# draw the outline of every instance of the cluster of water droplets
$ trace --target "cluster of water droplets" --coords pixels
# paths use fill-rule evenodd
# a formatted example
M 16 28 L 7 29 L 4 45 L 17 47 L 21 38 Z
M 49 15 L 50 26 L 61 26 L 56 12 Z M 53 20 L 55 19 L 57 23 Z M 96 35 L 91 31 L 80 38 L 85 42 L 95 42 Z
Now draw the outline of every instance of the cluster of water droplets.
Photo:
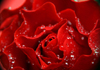
M 57 14 L 59 18 L 63 19 L 60 15 L 61 13 L 60 12 Z
M 94 55 L 98 57 L 100 52 L 99 53 L 100 48 L 99 48 L 97 44 L 96 46 L 96 44 L 91 38 L 90 36 L 89 41 L 90 43 L 89 44 L 93 52 L 93 56 Z M 93 47 L 92 48 L 92 46 L 93 46 Z
M 11 68 L 12 70 L 13 68 L 13 66 L 15 62 L 16 58 L 17 57 L 13 57 L 12 54 L 9 54 L 8 56 Z
M 77 18 L 78 26 L 78 28 L 81 32 L 89 35 L 90 32 L 86 31 L 82 25 L 81 24 L 79 18 Z

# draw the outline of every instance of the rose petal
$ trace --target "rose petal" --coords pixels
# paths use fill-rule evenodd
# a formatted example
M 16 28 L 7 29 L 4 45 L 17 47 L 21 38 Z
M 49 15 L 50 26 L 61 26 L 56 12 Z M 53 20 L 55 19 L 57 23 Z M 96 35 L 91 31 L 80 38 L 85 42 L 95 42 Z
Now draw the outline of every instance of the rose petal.
M 84 35 L 88 35 L 89 34 L 92 29 L 93 31 L 93 29 L 95 25 L 97 19 L 98 21 L 100 14 L 99 15 L 100 11 L 99 7 L 95 1 L 85 1 L 87 2 L 82 2 L 76 3 L 76 9 L 77 7 L 76 14 L 78 18 L 76 25 L 79 32 Z M 79 21 L 80 21 L 80 22 L 79 23 Z M 90 25 L 91 25 L 91 26 L 90 27 Z
M 76 20 L 75 22 L 76 15 L 74 10 L 70 9 L 66 9 L 64 10 L 60 12 L 59 11 L 59 16 L 63 18 L 63 19 L 67 19 L 68 21 L 68 25 L 72 26 L 72 27 L 76 28 Z
M 13 36 L 16 29 L 19 27 L 18 22 L 18 16 L 16 14 L 15 18 L 16 17 L 13 21 L 9 27 L 2 31 L 2 33 L 0 37 L 0 50 L 2 50 L 3 51 L 5 47 L 6 49 L 6 45 L 7 46 L 13 42 L 14 38 L 14 36 Z
M 31 10 L 32 8 L 32 3 L 34 2 L 30 2 L 33 0 L 25 0 L 25 2 L 19 7 L 13 10 L 9 9 L 11 8 L 5 9 L 0 13 L 0 19 L 1 17 L 0 22 L 0 26 L 4 20 L 9 17 L 16 14 L 21 14 L 19 12 L 21 11 L 19 10 L 25 8 Z M 15 3 L 15 5 L 16 5 L 16 4 Z M 5 16 L 5 14 L 6 14 L 6 15 Z
M 11 1 L 5 0 L 7 1 L 3 0 L 1 4 L 0 11 L 0 12 L 4 9 L 9 9 L 7 8 L 11 7 L 11 9 L 15 9 L 21 6 L 25 1 L 26 0 L 20 0 L 22 1 L 18 0 L 9 0 Z
M 74 2 L 73 2 L 70 0 L 44 0 L 38 1 L 40 0 L 34 0 L 33 4 L 33 8 L 34 10 L 38 8 L 43 5 L 43 4 L 47 2 L 51 2 L 56 6 L 57 10 L 57 12 L 61 11 L 67 8 L 71 8 L 71 9 L 75 10 L 75 6 Z
M 70 70 L 96 70 L 98 61 L 100 58 L 96 58 L 95 56 L 91 55 L 83 55 L 80 57 L 79 58 L 75 64 Z
M 6 54 L 2 53 L 2 55 L 0 57 L 0 64 L 1 68 L 3 68 L 5 70 L 9 68 L 10 67 L 8 57 L 7 58 Z
M 12 69 L 10 70 L 24 70 L 24 68 L 16 66 L 17 67 L 15 67 Z
M 94 29 L 100 28 L 100 18 L 98 21 L 97 19 L 96 25 Z
M 97 56 L 100 55 L 100 28 L 97 29 L 91 32 L 90 36 L 89 34 L 88 42 L 93 54 Z
M 86 46 L 82 45 L 81 45 L 76 41 L 74 40 L 74 36 L 72 36 L 76 33 L 74 33 L 74 29 L 73 28 L 68 26 L 66 22 L 62 27 L 61 25 L 61 27 L 58 31 L 58 37 L 57 35 L 59 45 L 61 46 L 59 46 L 60 50 L 62 50 L 64 53 L 64 66 L 68 68 L 69 67 L 73 66 L 76 61 L 80 56 L 84 54 L 89 55 L 91 54 L 91 50 L 88 46 L 84 45 Z M 66 61 L 67 63 L 69 65 L 66 65 Z M 80 36 L 79 33 L 78 35 Z
M 25 48 L 21 48 L 27 56 L 31 62 L 33 69 L 39 70 L 40 69 L 40 65 L 38 59 L 37 59 L 35 51 L 31 48 L 27 48 L 29 47 Z M 33 61 L 33 59 L 34 59 L 34 60 Z M 33 66 L 33 64 L 34 64 L 34 65 Z
M 26 60 L 27 60 L 27 59 L 26 55 L 22 52 L 22 50 L 17 47 L 19 46 L 16 46 L 16 44 L 14 42 L 11 44 L 6 48 L 5 48 L 4 52 L 7 56 L 9 60 L 10 68 L 8 69 L 13 69 L 13 67 L 19 66 L 25 69 L 29 68 L 27 66 L 27 64 L 28 64 Z M 7 62 L 3 63 L 6 64 L 6 63 Z M 4 60 L 4 59 L 3 58 L 3 60 Z
M 22 25 L 19 30 L 14 34 L 19 35 L 20 32 L 20 35 L 27 35 L 31 37 L 32 36 L 34 36 L 34 33 L 37 27 L 43 25 L 54 24 L 60 21 L 61 20 L 58 16 L 55 9 L 54 5 L 51 3 L 47 3 L 42 6 L 42 7 L 35 11 L 28 11 L 22 10 L 24 21 L 22 24 Z M 36 16 L 38 17 L 35 17 Z
M 16 17 L 16 15 L 12 16 L 8 18 L 1 24 L 0 29 L 3 29 L 9 27 L 7 26 L 11 26 L 10 25 Z

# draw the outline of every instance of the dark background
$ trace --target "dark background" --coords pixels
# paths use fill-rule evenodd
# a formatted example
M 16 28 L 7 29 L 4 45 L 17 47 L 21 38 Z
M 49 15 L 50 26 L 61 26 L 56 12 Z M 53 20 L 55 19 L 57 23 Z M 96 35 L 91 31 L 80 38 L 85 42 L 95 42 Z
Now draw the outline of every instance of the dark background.
M 1 3 L 1 2 L 4 0 L 0 0 L 0 5 Z

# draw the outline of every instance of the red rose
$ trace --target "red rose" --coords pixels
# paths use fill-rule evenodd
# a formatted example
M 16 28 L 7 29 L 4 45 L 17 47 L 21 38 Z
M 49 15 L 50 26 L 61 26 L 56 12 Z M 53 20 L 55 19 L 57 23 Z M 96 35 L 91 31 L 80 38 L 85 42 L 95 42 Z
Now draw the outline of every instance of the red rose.
M 37 0 L 31 1 L 33 0 L 28 0 L 24 1 L 24 0 L 23 1 L 18 8 L 15 4 L 15 8 L 12 4 L 8 9 L 3 9 L 4 7 L 2 3 L 2 9 L 0 15 L 0 67 L 4 70 L 97 70 L 99 68 L 100 64 L 100 14 L 100 8 L 95 1 L 91 0 L 87 1 L 83 1 L 77 2 L 69 0 Z

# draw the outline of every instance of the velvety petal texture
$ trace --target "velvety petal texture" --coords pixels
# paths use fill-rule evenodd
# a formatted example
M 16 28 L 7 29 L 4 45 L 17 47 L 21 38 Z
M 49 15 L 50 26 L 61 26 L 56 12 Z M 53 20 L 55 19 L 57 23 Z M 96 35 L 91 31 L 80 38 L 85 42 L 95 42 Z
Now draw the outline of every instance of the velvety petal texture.
M 8 9 L 3 7 L 4 5 L 0 6 L 2 7 L 2 11 L 0 13 L 0 68 L 3 70 L 100 70 L 100 7 L 95 0 L 91 0 L 45 0 L 25 0 L 21 1 L 22 4 L 18 7 L 14 6 L 8 7 Z M 7 6 L 9 5 L 6 2 Z M 12 7 L 13 9 L 10 8 Z

